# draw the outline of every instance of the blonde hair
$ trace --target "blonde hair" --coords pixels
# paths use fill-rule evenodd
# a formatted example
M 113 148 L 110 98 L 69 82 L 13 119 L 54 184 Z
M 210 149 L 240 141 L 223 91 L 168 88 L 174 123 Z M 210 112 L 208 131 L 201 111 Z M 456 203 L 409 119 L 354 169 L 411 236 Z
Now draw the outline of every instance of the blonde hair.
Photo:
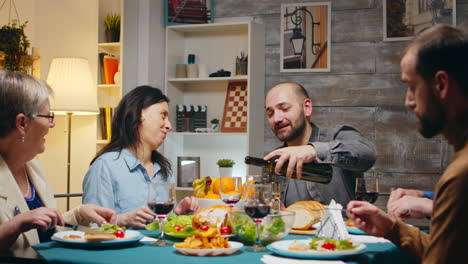
M 26 74 L 18 72 L 14 72 L 6 70 L 0 70 L 0 138 L 6 137 L 14 128 L 16 116 L 20 113 L 22 113 L 30 117 L 35 114 L 49 101 L 49 97 L 53 94 L 52 89 L 43 81 Z

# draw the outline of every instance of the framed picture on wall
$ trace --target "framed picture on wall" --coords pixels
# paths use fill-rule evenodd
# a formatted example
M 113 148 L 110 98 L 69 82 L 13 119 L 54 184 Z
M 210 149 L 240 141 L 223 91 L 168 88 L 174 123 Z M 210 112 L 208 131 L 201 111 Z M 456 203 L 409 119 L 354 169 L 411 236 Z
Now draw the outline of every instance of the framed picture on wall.
M 281 5 L 281 25 L 280 72 L 330 72 L 331 28 L 331 1 L 324 2 L 285 4 Z
M 418 33 L 430 27 L 435 24 L 440 23 L 449 24 L 455 26 L 456 24 L 456 0 L 383 0 L 383 41 L 396 41 L 409 40 Z
M 214 23 L 214 0 L 164 0 L 165 22 L 166 25 L 193 24 Z

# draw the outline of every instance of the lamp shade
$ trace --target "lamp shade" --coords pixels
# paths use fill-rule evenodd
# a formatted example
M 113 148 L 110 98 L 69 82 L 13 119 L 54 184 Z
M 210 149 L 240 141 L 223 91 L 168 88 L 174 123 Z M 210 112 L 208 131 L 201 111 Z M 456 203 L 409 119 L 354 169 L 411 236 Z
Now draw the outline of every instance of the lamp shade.
M 89 64 L 87 59 L 75 57 L 57 57 L 52 60 L 47 79 L 47 83 L 50 85 L 54 92 L 54 96 L 51 100 L 51 108 L 57 115 L 71 113 L 75 115 L 89 115 L 98 114 L 99 110 L 97 102 L 97 96 L 96 85 L 94 84 Z

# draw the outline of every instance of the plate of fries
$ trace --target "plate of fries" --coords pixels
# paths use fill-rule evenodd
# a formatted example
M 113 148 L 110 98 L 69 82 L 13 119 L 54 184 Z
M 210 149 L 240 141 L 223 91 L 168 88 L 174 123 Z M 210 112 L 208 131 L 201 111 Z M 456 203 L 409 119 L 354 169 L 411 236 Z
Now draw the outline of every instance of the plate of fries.
M 183 248 L 178 247 L 174 244 L 174 248 L 179 252 L 185 255 L 200 256 L 215 256 L 226 255 L 230 255 L 234 253 L 244 246 L 243 245 L 242 243 L 238 242 L 229 241 L 228 243 L 229 247 L 227 248 L 205 248 L 201 249 Z
M 242 248 L 243 244 L 239 242 L 235 242 L 229 241 L 229 238 L 222 237 L 216 227 L 211 227 L 207 230 L 199 230 L 195 231 L 194 235 L 185 239 L 183 243 L 175 243 L 174 248 L 179 252 L 185 255 L 200 256 L 211 256 L 228 255 L 232 254 Z

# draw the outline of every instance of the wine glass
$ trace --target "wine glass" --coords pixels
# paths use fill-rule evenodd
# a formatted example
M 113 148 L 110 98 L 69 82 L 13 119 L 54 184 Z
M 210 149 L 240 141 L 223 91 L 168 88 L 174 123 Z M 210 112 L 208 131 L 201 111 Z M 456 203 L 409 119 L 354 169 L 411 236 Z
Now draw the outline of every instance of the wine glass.
M 272 204 L 271 208 L 272 213 L 279 213 L 281 208 L 281 184 L 278 182 L 271 182 L 272 188 L 272 196 L 273 196 L 272 200 Z
M 260 252 L 269 250 L 265 247 L 260 245 L 260 239 L 261 223 L 263 218 L 268 215 L 271 209 L 272 197 L 272 185 L 268 183 L 265 184 L 253 183 L 246 185 L 245 194 L 245 199 L 244 210 L 254 221 L 256 225 L 256 235 L 255 244 L 251 247 L 247 248 L 247 251 Z
M 148 207 L 156 214 L 159 221 L 159 236 L 157 241 L 151 244 L 155 246 L 169 246 L 173 244 L 165 240 L 164 235 L 164 221 L 168 213 L 173 209 L 175 201 L 175 183 L 148 183 Z
M 378 179 L 377 177 L 365 177 L 361 178 L 356 178 L 356 188 L 355 190 L 356 200 L 369 201 L 367 202 L 373 203 L 377 200 L 379 192 Z
M 220 180 L 220 184 L 219 191 L 221 200 L 229 206 L 231 207 L 239 201 L 241 197 L 242 189 L 242 178 L 240 177 L 221 176 Z

